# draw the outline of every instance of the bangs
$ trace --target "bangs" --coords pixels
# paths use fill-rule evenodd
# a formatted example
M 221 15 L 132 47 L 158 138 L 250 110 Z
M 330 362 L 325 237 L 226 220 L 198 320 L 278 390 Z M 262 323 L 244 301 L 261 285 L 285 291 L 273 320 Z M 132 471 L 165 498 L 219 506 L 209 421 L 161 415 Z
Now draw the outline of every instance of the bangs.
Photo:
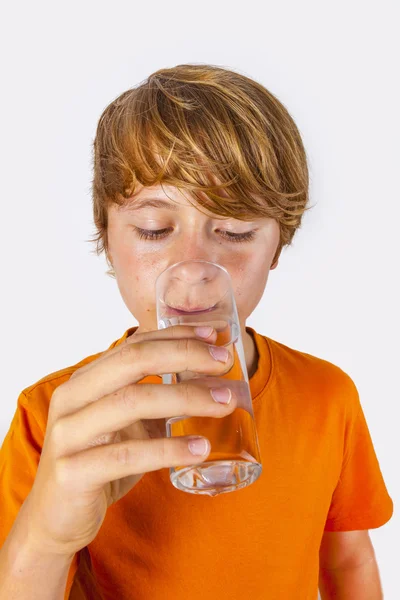
M 149 79 L 149 83 L 120 96 L 102 125 L 108 129 L 109 135 L 104 135 L 102 147 L 98 149 L 105 168 L 104 182 L 109 201 L 121 204 L 134 195 L 137 181 L 143 186 L 165 184 L 184 189 L 196 198 L 197 204 L 216 214 L 241 219 L 260 217 L 275 217 L 285 209 L 281 201 L 292 200 L 286 211 L 293 216 L 293 200 L 305 191 L 284 189 L 278 166 L 284 158 L 282 143 L 278 147 L 282 153 L 280 157 L 272 144 L 273 132 L 270 123 L 256 102 L 249 106 L 248 97 L 239 90 L 230 95 L 222 85 L 164 77 L 160 74 Z M 226 191 L 224 197 L 218 194 L 219 189 Z

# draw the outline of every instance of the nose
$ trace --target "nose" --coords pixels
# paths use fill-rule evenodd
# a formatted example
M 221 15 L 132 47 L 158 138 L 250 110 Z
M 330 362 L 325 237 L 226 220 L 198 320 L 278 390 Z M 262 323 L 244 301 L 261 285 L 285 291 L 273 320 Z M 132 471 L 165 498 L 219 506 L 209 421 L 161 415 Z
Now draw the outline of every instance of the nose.
M 215 236 L 210 235 L 211 231 L 209 225 L 202 226 L 194 219 L 186 224 L 181 233 L 175 241 L 171 252 L 169 255 L 170 261 L 169 265 L 184 261 L 191 261 L 198 260 L 221 264 L 219 259 L 223 259 L 222 248 L 220 244 L 216 241 Z
M 174 269 L 174 278 L 178 281 L 183 281 L 190 284 L 202 283 L 212 281 L 216 274 L 216 270 L 211 261 L 206 261 L 206 259 L 194 259 L 190 260 L 185 260 L 180 262 L 178 266 Z
M 215 266 L 217 264 L 201 259 L 192 259 L 179 262 L 173 265 L 168 276 L 165 291 L 165 303 L 169 306 L 173 308 L 185 311 L 199 311 L 213 307 L 224 294 L 224 291 L 227 284 L 225 275 L 222 270 Z

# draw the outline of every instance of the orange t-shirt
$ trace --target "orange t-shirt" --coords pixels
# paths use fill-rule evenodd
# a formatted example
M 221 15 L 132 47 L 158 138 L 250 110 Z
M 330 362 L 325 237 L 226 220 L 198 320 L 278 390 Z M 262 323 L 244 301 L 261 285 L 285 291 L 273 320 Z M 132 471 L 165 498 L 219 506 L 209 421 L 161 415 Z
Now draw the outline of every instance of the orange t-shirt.
M 75 555 L 68 577 L 65 599 L 139 600 L 245 598 L 256 600 L 316 600 L 318 587 L 319 548 L 323 532 L 367 529 L 379 527 L 389 520 L 393 511 L 393 503 L 386 489 L 354 383 L 348 375 L 332 363 L 290 348 L 247 327 L 256 342 L 259 356 L 258 368 L 250 380 L 250 385 L 263 469 L 258 480 L 246 488 L 214 497 L 193 495 L 176 489 L 169 481 L 169 468 L 147 473 L 128 494 L 109 508 L 102 526 L 94 541 Z M 21 393 L 13 420 L 0 452 L 0 547 L 4 541 L 34 481 L 45 433 L 49 403 L 54 389 L 67 380 L 76 369 L 98 357 L 100 353 L 88 357 L 75 365 L 47 376 Z M 140 381 L 148 383 L 162 383 L 160 376 L 149 376 Z M 135 331 L 134 326 L 109 347 L 114 347 Z

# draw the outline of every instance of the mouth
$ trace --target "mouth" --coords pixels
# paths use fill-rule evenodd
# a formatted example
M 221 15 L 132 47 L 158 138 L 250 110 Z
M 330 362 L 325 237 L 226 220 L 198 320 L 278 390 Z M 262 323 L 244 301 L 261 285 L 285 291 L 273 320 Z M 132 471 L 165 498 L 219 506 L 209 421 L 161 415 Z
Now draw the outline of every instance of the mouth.
M 184 310 L 171 307 L 167 304 L 170 313 L 173 315 L 182 315 L 195 314 L 211 312 L 215 308 L 215 304 L 213 307 L 207 308 L 200 308 L 196 307 L 195 309 L 188 310 Z

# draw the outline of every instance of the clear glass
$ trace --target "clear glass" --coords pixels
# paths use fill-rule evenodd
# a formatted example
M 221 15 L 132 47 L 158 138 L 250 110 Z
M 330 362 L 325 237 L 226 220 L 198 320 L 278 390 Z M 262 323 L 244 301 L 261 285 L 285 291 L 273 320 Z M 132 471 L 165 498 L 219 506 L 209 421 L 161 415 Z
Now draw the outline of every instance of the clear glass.
M 176 263 L 159 275 L 156 281 L 156 301 L 158 330 L 177 325 L 212 325 L 218 333 L 215 345 L 226 346 L 234 357 L 234 363 L 229 372 L 221 376 L 210 376 L 189 371 L 162 375 L 163 384 L 172 384 L 194 379 L 201 385 L 209 387 L 230 387 L 238 400 L 237 407 L 232 414 L 222 418 L 178 416 L 166 420 L 166 437 L 201 435 L 211 440 L 211 451 L 204 463 L 187 466 L 170 467 L 170 480 L 176 488 L 189 493 L 213 495 L 234 491 L 247 486 L 257 480 L 262 471 L 260 454 L 240 325 L 230 275 L 224 267 L 212 262 L 201 260 L 191 260 Z

